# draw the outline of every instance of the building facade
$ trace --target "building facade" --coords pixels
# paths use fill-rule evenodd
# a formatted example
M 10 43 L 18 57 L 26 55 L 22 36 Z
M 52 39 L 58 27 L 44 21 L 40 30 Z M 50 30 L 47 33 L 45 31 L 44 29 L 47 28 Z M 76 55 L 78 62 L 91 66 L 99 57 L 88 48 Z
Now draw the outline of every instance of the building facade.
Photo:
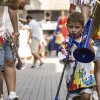
M 29 14 L 33 16 L 33 18 L 34 18 L 38 21 L 56 21 L 57 19 L 57 18 L 62 10 L 64 10 L 66 14 L 67 15 L 69 7 L 69 0 L 26 0 L 26 2 L 25 9 L 23 11 L 19 11 L 19 16 L 23 18 L 25 18 L 26 15 Z

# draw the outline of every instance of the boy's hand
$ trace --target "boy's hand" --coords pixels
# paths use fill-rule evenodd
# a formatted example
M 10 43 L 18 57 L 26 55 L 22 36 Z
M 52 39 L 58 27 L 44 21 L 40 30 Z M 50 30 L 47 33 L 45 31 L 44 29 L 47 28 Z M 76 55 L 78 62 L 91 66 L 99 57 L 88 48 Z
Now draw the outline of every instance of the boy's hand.
M 67 54 L 66 49 L 61 49 L 62 54 L 66 56 Z
M 62 55 L 67 56 L 68 52 L 66 52 L 66 49 L 61 49 L 61 51 Z M 75 60 L 74 57 L 69 55 L 69 59 L 68 60 L 69 62 L 73 62 Z
M 75 59 L 71 56 L 70 55 L 68 61 L 71 62 L 73 62 Z

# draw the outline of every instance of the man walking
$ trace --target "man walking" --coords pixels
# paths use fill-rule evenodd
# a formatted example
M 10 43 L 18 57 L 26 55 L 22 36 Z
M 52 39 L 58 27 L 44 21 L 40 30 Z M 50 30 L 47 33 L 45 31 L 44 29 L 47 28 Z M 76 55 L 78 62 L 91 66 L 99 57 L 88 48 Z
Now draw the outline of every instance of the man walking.
M 26 18 L 29 24 L 29 32 L 30 30 L 29 34 L 30 33 L 28 41 L 29 44 L 30 38 L 32 40 L 30 46 L 32 54 L 34 58 L 34 61 L 32 66 L 30 67 L 32 68 L 36 66 L 36 63 L 38 59 L 40 61 L 40 65 L 38 66 L 42 66 L 43 64 L 44 63 L 39 55 L 39 48 L 41 37 L 41 35 L 39 29 L 39 25 L 36 20 L 33 19 L 32 16 L 28 15 Z

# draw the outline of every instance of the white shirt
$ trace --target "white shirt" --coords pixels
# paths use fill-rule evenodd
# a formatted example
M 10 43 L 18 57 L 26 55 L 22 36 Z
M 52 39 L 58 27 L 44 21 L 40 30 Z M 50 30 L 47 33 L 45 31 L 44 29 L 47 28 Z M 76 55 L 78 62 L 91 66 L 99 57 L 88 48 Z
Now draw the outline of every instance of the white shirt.
M 5 27 L 4 26 L 4 7 L 2 6 L 0 6 L 0 34 L 3 30 L 4 32 Z
M 40 42 L 41 38 L 41 35 L 39 29 L 39 25 L 37 21 L 33 19 L 33 21 L 32 19 L 29 23 L 29 29 L 33 30 L 32 31 L 32 38 L 35 38 L 39 40 Z
M 0 6 L 0 35 L 3 35 L 6 31 L 7 29 L 10 33 L 13 32 L 13 28 L 11 23 L 8 11 L 8 7 Z

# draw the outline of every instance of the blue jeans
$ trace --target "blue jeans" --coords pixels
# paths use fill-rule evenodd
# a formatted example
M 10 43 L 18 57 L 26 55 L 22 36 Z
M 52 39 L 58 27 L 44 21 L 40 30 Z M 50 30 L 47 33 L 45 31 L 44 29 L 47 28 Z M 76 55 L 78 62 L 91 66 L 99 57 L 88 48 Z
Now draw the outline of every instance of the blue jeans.
M 4 48 L 2 49 L 0 49 L 0 66 L 3 71 L 4 69 L 4 61 L 7 60 L 14 60 L 14 59 L 11 49 L 10 45 L 8 41 L 6 41 L 4 45 Z

